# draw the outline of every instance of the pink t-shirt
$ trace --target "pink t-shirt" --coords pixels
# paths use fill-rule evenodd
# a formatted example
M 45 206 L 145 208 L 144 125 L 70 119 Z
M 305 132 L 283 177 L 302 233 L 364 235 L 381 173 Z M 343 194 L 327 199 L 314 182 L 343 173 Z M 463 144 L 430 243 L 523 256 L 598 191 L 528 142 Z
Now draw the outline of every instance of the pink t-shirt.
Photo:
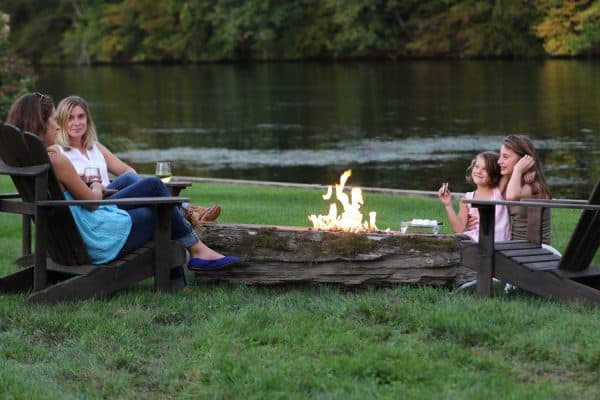
M 511 239 L 510 222 L 508 210 L 506 206 L 496 205 L 495 208 L 495 241 L 505 241 Z M 476 242 L 478 242 L 479 234 L 479 224 L 476 229 L 463 232 Z M 491 198 L 485 200 L 504 200 L 500 191 L 498 188 L 494 188 Z M 472 204 L 467 204 L 469 216 L 475 216 L 479 218 L 478 209 L 470 205 Z M 469 192 L 465 193 L 465 199 L 473 199 L 474 192 Z

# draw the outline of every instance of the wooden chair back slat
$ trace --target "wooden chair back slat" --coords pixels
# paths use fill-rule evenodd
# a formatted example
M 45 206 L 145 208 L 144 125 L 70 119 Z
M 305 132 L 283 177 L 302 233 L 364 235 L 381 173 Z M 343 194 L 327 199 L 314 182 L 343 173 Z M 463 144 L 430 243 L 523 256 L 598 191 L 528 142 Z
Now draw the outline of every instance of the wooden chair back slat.
M 530 242 L 538 244 L 542 244 L 542 216 L 543 208 L 539 207 L 527 207 L 527 223 L 528 221 L 527 230 L 527 237 Z
M 25 142 L 24 137 L 18 129 L 10 125 L 3 124 L 0 128 L 0 156 L 5 164 L 12 167 L 21 167 L 33 165 L 28 158 L 28 148 Z M 35 195 L 35 186 L 30 183 L 33 179 L 32 177 L 10 176 L 23 201 L 33 202 Z
M 600 210 L 584 210 L 570 239 L 559 265 L 559 269 L 574 271 L 581 271 L 588 267 L 592 261 L 600 244 Z M 589 199 L 589 204 L 596 205 L 600 204 L 600 180 L 597 181 Z
M 79 232 L 68 207 L 58 207 L 53 209 L 48 218 L 48 254 L 55 262 L 65 265 L 76 265 L 89 264 L 90 260 Z M 16 128 L 9 125 L 3 125 L 0 132 L 0 156 L 6 165 L 13 167 L 24 167 L 43 164 L 50 164 L 46 148 L 37 136 L 27 132 L 22 133 Z M 36 199 L 36 177 L 12 175 L 12 179 L 21 197 L 24 202 L 35 203 Z M 51 167 L 48 171 L 48 182 L 47 191 L 38 199 L 59 200 L 64 200 L 63 190 Z

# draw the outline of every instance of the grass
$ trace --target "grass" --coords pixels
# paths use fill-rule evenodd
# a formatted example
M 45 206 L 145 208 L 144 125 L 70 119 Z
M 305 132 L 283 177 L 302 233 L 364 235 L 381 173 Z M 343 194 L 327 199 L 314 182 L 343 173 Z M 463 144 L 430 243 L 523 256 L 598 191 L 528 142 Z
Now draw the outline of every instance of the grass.
M 24 306 L 24 295 L 0 295 L 0 398 L 31 399 L 129 398 L 294 399 L 317 398 L 335 399 L 394 398 L 463 399 L 508 398 L 521 399 L 594 399 L 599 397 L 600 359 L 600 312 L 584 306 L 558 303 L 517 291 L 505 294 L 497 287 L 493 298 L 479 299 L 471 292 L 454 292 L 444 289 L 401 286 L 384 289 L 345 290 L 327 285 L 264 288 L 235 285 L 199 285 L 192 281 L 191 290 L 171 293 L 154 293 L 148 281 L 108 298 L 51 306 Z M 328 210 L 320 191 L 207 184 L 197 184 L 185 192 L 199 204 L 219 203 L 224 207 L 220 221 L 308 226 L 307 213 L 324 213 Z M 379 228 L 396 228 L 402 218 L 446 218 L 438 201 L 366 194 L 366 210 L 377 210 Z M 0 275 L 15 270 L 10 261 L 20 253 L 20 217 L 0 214 Z M 553 230 L 556 247 L 563 249 L 578 216 L 570 212 L 553 213 Z M 11 188 L 9 182 L 0 178 L 0 192 Z

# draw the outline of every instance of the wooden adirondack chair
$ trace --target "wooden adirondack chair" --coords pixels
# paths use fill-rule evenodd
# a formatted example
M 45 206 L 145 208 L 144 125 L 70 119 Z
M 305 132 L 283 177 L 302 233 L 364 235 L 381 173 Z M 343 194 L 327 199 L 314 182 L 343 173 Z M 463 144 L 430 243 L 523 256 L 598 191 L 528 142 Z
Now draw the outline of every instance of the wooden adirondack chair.
M 0 278 L 0 293 L 32 291 L 27 300 L 31 302 L 49 303 L 82 299 L 109 294 L 119 289 L 125 288 L 153 275 L 156 290 L 169 290 L 171 269 L 184 264 L 186 256 L 185 249 L 170 238 L 172 210 L 174 206 L 190 199 L 181 197 L 139 198 L 91 201 L 87 200 L 65 201 L 63 190 L 54 173 L 44 146 L 38 137 L 9 125 L 1 125 L 0 130 L 0 173 L 11 176 L 19 195 L 12 193 L 0 196 L 0 210 L 30 216 L 35 221 L 34 252 L 30 257 L 34 265 Z M 79 232 L 67 205 L 97 205 L 101 204 L 146 205 L 156 207 L 157 223 L 153 240 L 135 251 L 106 265 L 92 265 Z M 14 201 L 17 196 L 21 201 Z
M 595 185 L 588 202 L 566 200 L 518 201 L 500 201 L 462 200 L 479 209 L 480 219 L 480 233 L 478 245 L 465 246 L 462 252 L 463 264 L 477 270 L 477 294 L 484 296 L 491 296 L 492 277 L 530 292 L 560 300 L 585 302 L 589 304 L 600 305 L 600 269 L 590 265 L 600 244 L 600 180 Z M 540 246 L 540 227 L 539 218 L 528 219 L 529 227 L 528 240 L 516 240 L 494 243 L 495 209 L 496 204 L 511 206 L 516 205 L 530 207 L 530 215 L 539 214 L 542 208 L 565 208 L 582 209 L 582 214 L 566 248 L 561 258 Z

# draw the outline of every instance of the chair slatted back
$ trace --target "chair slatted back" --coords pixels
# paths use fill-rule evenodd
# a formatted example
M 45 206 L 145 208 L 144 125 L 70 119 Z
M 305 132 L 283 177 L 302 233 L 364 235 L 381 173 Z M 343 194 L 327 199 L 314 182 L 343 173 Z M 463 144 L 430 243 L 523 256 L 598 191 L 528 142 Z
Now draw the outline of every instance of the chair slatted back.
M 558 268 L 564 270 L 579 271 L 589 267 L 593 259 L 600 244 L 600 210 L 584 210 L 579 220 L 562 257 Z M 596 205 L 600 204 L 600 179 L 596 184 L 589 198 L 589 204 Z
M 0 128 L 0 156 L 5 164 L 12 167 L 21 167 L 35 165 L 29 162 L 28 152 L 24 137 L 18 129 L 10 125 L 3 124 Z M 10 176 L 13 182 L 22 199 L 28 202 L 33 202 L 35 195 L 35 186 L 27 182 L 33 178 L 17 176 Z
M 76 265 L 89 264 L 90 260 L 81 236 L 68 207 L 54 207 L 48 215 L 48 254 L 55 262 L 65 265 Z M 22 133 L 18 128 L 5 124 L 0 127 L 0 156 L 5 164 L 12 167 L 25 167 L 50 163 L 46 148 L 37 136 L 27 132 Z M 11 175 L 14 184 L 24 202 L 35 203 L 36 199 L 36 177 Z M 51 167 L 48 172 L 47 192 L 39 195 L 37 199 L 58 200 L 64 200 L 63 188 L 58 181 Z

